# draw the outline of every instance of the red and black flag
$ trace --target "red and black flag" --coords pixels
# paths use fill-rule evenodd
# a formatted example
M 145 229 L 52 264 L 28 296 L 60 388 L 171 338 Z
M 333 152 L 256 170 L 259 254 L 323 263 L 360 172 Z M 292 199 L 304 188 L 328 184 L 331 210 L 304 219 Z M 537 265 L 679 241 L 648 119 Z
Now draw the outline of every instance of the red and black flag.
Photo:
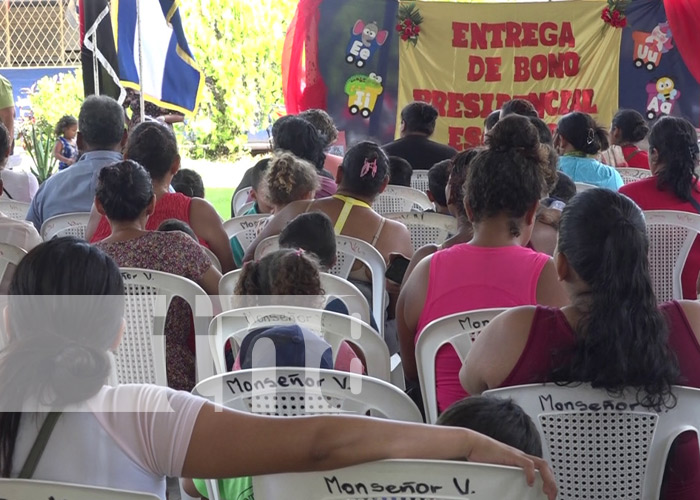
M 86 96 L 95 93 L 95 76 L 94 63 L 97 62 L 99 83 L 99 94 L 108 95 L 116 99 L 122 98 L 123 89 L 119 83 L 119 68 L 110 15 L 110 0 L 79 0 L 80 23 L 81 37 L 81 59 L 83 74 L 84 91 Z

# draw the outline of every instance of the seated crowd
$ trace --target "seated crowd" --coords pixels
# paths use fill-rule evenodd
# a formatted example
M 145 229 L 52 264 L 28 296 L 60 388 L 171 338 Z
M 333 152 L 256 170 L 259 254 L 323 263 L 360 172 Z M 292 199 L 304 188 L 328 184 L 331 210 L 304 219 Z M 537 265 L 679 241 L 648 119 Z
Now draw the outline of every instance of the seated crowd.
M 272 127 L 272 154 L 247 170 L 237 190 L 249 189 L 245 215 L 256 216 L 253 242 L 227 232 L 227 225 L 205 199 L 202 180 L 195 171 L 183 169 L 173 128 L 156 121 L 140 123 L 127 133 L 123 109 L 111 97 L 86 98 L 77 119 L 62 118 L 56 150 L 65 166 L 37 188 L 24 222 L 0 213 L 0 241 L 29 253 L 4 273 L 0 287 L 9 292 L 0 362 L 0 477 L 18 477 L 50 409 L 60 411 L 33 478 L 148 492 L 165 499 L 165 477 L 181 477 L 189 495 L 208 496 L 204 479 L 217 479 L 221 499 L 253 498 L 251 475 L 329 469 L 388 458 L 458 459 L 523 467 L 531 485 L 539 469 L 547 497 L 556 498 L 555 478 L 545 461 L 538 427 L 515 402 L 481 394 L 490 389 L 544 382 L 572 385 L 583 382 L 617 395 L 632 387 L 639 406 L 657 412 L 675 407 L 674 384 L 700 388 L 700 304 L 694 301 L 700 273 L 700 242 L 692 245 L 681 276 L 684 299 L 658 304 L 652 285 L 644 209 L 700 213 L 698 134 L 683 118 L 663 117 L 650 128 L 635 110 L 619 110 L 609 132 L 588 115 L 579 111 L 561 117 L 552 133 L 529 102 L 515 99 L 487 117 L 483 145 L 460 152 L 431 140 L 438 114 L 431 105 L 415 101 L 401 111 L 400 138 L 383 146 L 366 141 L 353 144 L 341 158 L 327 153 L 339 133 L 327 113 L 317 109 L 279 119 Z M 325 290 L 338 265 L 340 236 L 362 240 L 383 261 L 388 273 L 379 288 L 370 268 L 357 259 L 342 278 L 370 306 L 379 291 L 386 296 L 383 311 L 374 306 L 366 327 L 382 333 L 388 355 L 401 360 L 406 392 L 424 411 L 416 346 L 427 326 L 450 315 L 484 309 L 504 309 L 482 329 L 463 360 L 452 346 L 442 346 L 435 355 L 437 425 L 412 424 L 357 416 L 269 417 L 220 408 L 191 393 L 198 381 L 192 304 L 176 296 L 167 310 L 165 322 L 165 364 L 168 387 L 142 384 L 108 385 L 113 354 L 130 327 L 125 324 L 124 267 L 160 271 L 192 280 L 211 298 L 214 313 L 258 305 L 297 306 L 328 311 L 328 316 L 353 314 L 341 296 Z M 226 370 L 271 367 L 309 367 L 368 374 L 369 357 L 349 339 L 337 348 L 303 324 L 252 329 L 239 345 L 226 344 Z M 432 212 L 454 229 L 442 240 L 415 247 L 409 227 L 374 204 L 389 184 L 410 188 L 417 171 L 425 174 Z M 700 457 L 697 434 L 688 430 L 676 437 L 666 459 L 662 499 L 691 500 L 700 488 Z M 38 232 L 50 217 L 73 212 L 90 213 L 85 239 L 56 238 L 43 242 Z M 11 149 L 8 131 L 0 124 L 0 187 L 14 177 L 2 169 Z M 623 185 L 622 167 L 649 169 L 649 177 Z M 74 136 L 80 157 L 63 156 Z M 223 297 L 223 283 L 231 283 L 232 296 Z

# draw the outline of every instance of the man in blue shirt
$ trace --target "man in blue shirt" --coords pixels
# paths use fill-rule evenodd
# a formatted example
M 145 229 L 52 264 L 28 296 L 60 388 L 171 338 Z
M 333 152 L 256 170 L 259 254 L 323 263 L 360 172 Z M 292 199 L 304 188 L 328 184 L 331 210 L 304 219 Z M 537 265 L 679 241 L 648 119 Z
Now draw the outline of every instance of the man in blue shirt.
M 102 167 L 113 164 L 122 160 L 121 152 L 127 138 L 123 108 L 113 99 L 106 96 L 89 96 L 83 103 L 79 116 L 79 129 L 77 137 L 78 148 L 83 153 L 79 160 L 69 168 L 54 174 L 42 184 L 33 199 L 26 218 L 39 230 L 44 222 L 51 217 L 62 214 L 74 212 L 90 212 L 95 194 L 98 175 Z

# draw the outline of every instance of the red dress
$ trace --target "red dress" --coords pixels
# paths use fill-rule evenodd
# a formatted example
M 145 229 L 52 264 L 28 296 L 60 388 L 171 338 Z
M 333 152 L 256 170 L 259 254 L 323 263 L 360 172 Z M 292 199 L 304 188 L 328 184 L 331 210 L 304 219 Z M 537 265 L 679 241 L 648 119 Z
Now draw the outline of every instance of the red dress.
M 165 193 L 156 203 L 154 213 L 148 218 L 145 229 L 155 231 L 163 221 L 170 219 L 178 219 L 190 225 L 190 206 L 192 199 L 184 194 L 178 193 Z M 89 243 L 95 243 L 101 241 L 111 235 L 111 228 L 106 217 L 102 216 L 95 232 Z M 199 238 L 199 243 L 208 247 L 205 241 Z
M 621 146 L 622 153 L 629 168 L 636 168 L 649 170 L 649 165 L 648 152 L 641 149 L 633 145 Z
M 518 361 L 511 372 L 501 385 L 501 387 L 548 382 L 554 364 L 553 353 L 564 353 L 573 347 L 576 340 L 574 332 L 561 310 L 542 306 L 537 306 L 526 345 Z M 669 458 L 665 474 L 661 498 L 668 500 L 696 500 L 700 489 L 700 458 L 697 436 L 694 432 L 687 432 L 678 437 L 674 443 L 674 453 Z M 669 343 L 679 362 L 681 377 L 677 384 L 700 389 L 700 345 L 679 303 L 674 301 L 659 305 L 669 324 Z
M 680 200 L 673 192 L 667 189 L 658 189 L 657 184 L 658 179 L 655 175 L 626 185 L 620 188 L 619 192 L 627 196 L 637 203 L 642 210 L 671 210 L 688 212 L 697 214 L 698 212 L 689 202 Z M 700 238 L 696 238 L 689 252 L 681 277 L 683 299 L 696 300 L 696 281 L 700 272 Z M 694 199 L 700 202 L 700 192 L 694 187 L 692 194 Z

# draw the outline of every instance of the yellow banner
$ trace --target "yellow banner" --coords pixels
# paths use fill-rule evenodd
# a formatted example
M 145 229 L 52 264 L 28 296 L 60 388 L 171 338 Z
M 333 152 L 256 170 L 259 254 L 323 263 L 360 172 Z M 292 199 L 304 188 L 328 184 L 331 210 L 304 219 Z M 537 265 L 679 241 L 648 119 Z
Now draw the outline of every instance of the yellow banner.
M 608 125 L 618 105 L 619 58 L 621 30 L 605 24 L 600 17 L 606 2 L 590 1 L 567 1 L 542 3 L 490 4 L 448 3 L 419 1 L 414 3 L 423 18 L 417 44 L 400 41 L 399 109 L 414 100 L 430 102 L 440 113 L 433 139 L 461 150 L 481 142 L 484 119 L 511 98 L 523 98 L 531 100 L 546 123 L 555 124 L 559 117 L 572 111 L 581 111 L 591 114 L 602 124 Z M 397 132 L 400 124 L 400 115 L 397 119 Z

